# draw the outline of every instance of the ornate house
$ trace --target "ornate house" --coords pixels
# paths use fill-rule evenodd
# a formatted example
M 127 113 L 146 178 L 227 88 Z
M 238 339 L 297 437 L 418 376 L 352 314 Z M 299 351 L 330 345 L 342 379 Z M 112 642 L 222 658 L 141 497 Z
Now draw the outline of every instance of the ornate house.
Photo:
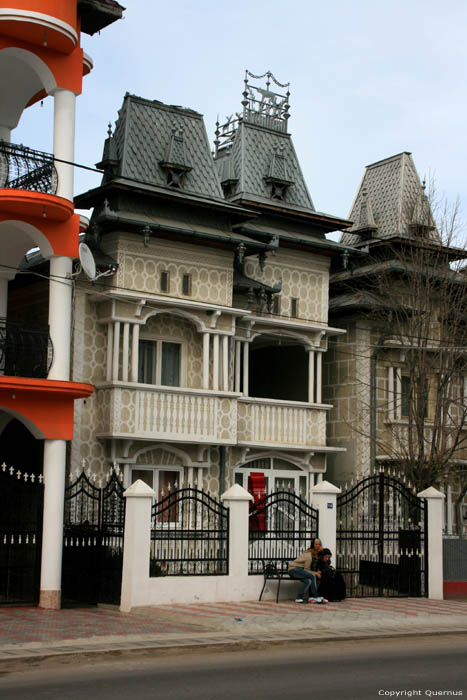
M 353 246 L 357 253 L 335 262 L 330 278 L 329 318 L 332 324 L 346 330 L 346 335 L 334 337 L 324 360 L 324 395 L 326 402 L 334 406 L 328 420 L 328 444 L 345 448 L 346 453 L 334 453 L 329 460 L 329 479 L 339 485 L 384 466 L 405 473 L 419 490 L 433 483 L 446 488 L 448 496 L 456 490 L 465 492 L 466 437 L 465 348 L 466 344 L 465 307 L 467 299 L 464 266 L 466 251 L 454 246 L 452 220 L 448 215 L 436 226 L 432 215 L 430 198 L 418 176 L 410 153 L 405 152 L 367 166 L 350 213 L 353 226 L 341 235 L 341 243 Z M 452 533 L 455 519 L 453 498 L 448 497 L 446 515 L 447 531 Z M 462 514 L 459 510 L 457 528 L 462 529 Z
M 73 378 L 93 382 L 96 391 L 75 411 L 75 436 L 71 452 L 72 469 L 79 470 L 82 459 L 98 475 L 114 462 L 123 469 L 127 484 L 140 477 L 160 495 L 177 484 L 202 486 L 217 494 L 236 482 L 246 487 L 249 474 L 264 473 L 267 489 L 292 488 L 304 496 L 326 470 L 326 458 L 342 448 L 327 444 L 326 425 L 331 407 L 322 397 L 322 365 L 329 338 L 343 332 L 328 325 L 328 290 L 330 262 L 347 248 L 324 237 L 326 233 L 347 227 L 350 222 L 315 211 L 288 130 L 289 86 L 279 84 L 271 73 L 258 77 L 246 72 L 241 111 L 216 129 L 215 152 L 211 151 L 201 114 L 194 111 L 126 94 L 113 133 L 109 131 L 100 165 L 106 171 L 100 186 L 76 197 L 76 206 L 95 209 L 85 238 L 102 277 L 91 283 L 81 274 L 75 289 Z

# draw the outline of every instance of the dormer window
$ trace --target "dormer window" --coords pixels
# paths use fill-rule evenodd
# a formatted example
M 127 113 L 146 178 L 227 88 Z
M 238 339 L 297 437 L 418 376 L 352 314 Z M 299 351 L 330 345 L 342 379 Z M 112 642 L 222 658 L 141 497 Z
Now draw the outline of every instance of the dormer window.
M 166 171 L 167 177 L 167 185 L 175 189 L 182 189 L 185 184 L 185 175 L 193 169 L 189 166 L 186 160 L 184 138 L 184 127 L 174 123 L 170 140 L 165 160 L 159 162 L 160 167 Z

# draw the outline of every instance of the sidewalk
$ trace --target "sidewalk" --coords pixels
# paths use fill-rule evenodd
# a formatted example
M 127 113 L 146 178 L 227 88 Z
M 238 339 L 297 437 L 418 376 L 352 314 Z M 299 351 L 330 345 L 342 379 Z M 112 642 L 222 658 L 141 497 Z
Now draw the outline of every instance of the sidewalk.
M 299 641 L 357 639 L 375 637 L 449 633 L 467 633 L 467 601 L 433 601 L 422 598 L 365 598 L 324 605 L 301 605 L 290 602 L 261 602 L 159 606 L 138 609 L 129 614 L 121 613 L 117 607 L 103 606 L 50 611 L 32 607 L 0 607 L 0 668 L 4 669 L 12 661 L 42 660 L 46 658 L 80 654 L 102 655 L 125 651 L 213 647 L 233 647 Z

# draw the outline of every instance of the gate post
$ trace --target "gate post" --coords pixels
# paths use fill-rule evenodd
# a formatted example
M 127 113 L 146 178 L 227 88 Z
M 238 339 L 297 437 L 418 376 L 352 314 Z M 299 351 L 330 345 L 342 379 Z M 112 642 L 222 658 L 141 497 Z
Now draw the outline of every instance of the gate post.
M 428 574 L 427 578 L 428 588 L 428 598 L 432 599 L 443 600 L 443 594 L 443 511 L 444 507 L 443 500 L 446 496 L 432 486 L 420 492 L 416 496 L 426 499 L 426 505 L 428 513 L 426 526 L 428 530 L 428 534 L 425 533 L 425 541 L 429 552 L 425 552 L 425 571 L 428 567 Z
M 229 510 L 229 576 L 248 576 L 249 515 L 249 502 L 254 499 L 247 491 L 238 484 L 235 484 L 221 495 L 221 499 Z
M 129 612 L 131 608 L 138 604 L 138 597 L 145 602 L 147 601 L 147 591 L 149 580 L 151 534 L 151 518 L 152 500 L 156 494 L 150 487 L 141 480 L 137 480 L 134 484 L 127 489 L 123 495 L 127 499 L 126 504 L 124 539 L 122 579 L 121 600 L 120 611 Z
M 319 484 L 311 489 L 313 507 L 317 508 L 319 512 L 319 537 L 322 541 L 324 546 L 330 549 L 334 557 L 336 556 L 336 521 L 337 517 L 336 508 L 336 503 L 337 495 L 341 493 L 341 489 L 332 484 L 327 481 L 323 481 Z

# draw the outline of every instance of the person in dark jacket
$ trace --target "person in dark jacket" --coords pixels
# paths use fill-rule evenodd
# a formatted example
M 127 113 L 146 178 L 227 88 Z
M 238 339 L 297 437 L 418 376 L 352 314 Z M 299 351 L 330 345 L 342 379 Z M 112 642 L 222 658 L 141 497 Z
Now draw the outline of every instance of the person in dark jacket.
M 339 601 L 345 599 L 346 595 L 346 590 L 344 578 L 331 564 L 332 552 L 327 548 L 323 548 L 318 554 L 318 560 L 317 569 L 320 573 L 319 582 L 319 595 L 324 597 L 330 601 Z

